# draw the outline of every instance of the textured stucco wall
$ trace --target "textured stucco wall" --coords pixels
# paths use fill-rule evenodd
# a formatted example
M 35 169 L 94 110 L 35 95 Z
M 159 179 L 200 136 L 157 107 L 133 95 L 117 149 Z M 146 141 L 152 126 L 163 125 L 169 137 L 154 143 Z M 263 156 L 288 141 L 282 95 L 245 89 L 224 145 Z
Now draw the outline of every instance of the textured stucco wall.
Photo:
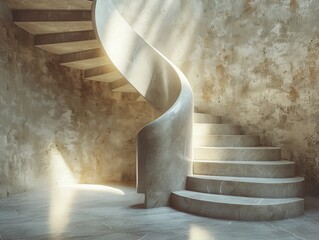
M 319 192 L 319 88 L 318 80 L 319 74 L 318 54 L 319 50 L 319 0 L 240 0 L 236 1 L 230 0 L 217 1 L 205 0 L 167 0 L 163 1 L 151 0 L 132 1 L 126 0 L 118 0 L 117 7 L 138 32 L 180 66 L 188 78 L 193 88 L 196 104 L 201 110 L 224 116 L 226 122 L 238 123 L 242 125 L 245 132 L 260 135 L 264 144 L 282 147 L 284 159 L 292 160 L 297 163 L 297 173 L 306 177 L 308 192 Z
M 59 58 L 33 47 L 31 36 L 14 25 L 9 11 L 0 0 L 0 147 L 0 197 L 23 191 L 32 187 L 45 184 L 59 184 L 69 180 L 66 175 L 71 172 L 76 181 L 84 183 L 98 183 L 110 181 L 124 181 L 135 180 L 135 138 L 139 129 L 154 118 L 156 113 L 147 103 L 132 101 L 134 97 L 111 92 L 107 84 L 90 81 L 82 81 L 80 71 L 72 71 L 65 67 L 59 66 Z

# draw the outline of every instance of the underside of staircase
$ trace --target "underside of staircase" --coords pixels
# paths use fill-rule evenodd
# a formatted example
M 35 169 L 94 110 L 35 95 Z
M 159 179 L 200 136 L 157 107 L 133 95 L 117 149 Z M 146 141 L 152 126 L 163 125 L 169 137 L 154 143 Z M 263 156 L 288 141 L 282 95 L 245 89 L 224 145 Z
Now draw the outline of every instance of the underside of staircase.
M 241 134 L 240 125 L 223 124 L 220 116 L 203 113 L 194 113 L 194 149 L 193 174 L 187 177 L 186 184 L 186 190 L 174 191 L 171 195 L 171 205 L 175 208 L 190 213 L 208 217 L 239 220 L 271 220 L 295 217 L 303 214 L 304 208 L 304 202 L 302 198 L 304 190 L 304 179 L 300 177 L 295 177 L 295 163 L 281 159 L 281 148 L 261 146 L 259 136 L 245 135 Z M 49 52 L 60 56 L 61 65 L 72 68 L 81 70 L 84 79 L 103 82 L 110 84 L 111 89 L 116 92 L 129 93 L 136 93 L 136 101 L 146 101 L 117 69 L 106 55 L 93 30 L 91 7 L 92 2 L 85 0 L 71 0 L 65 1 L 51 0 L 40 0 L 26 1 L 4 0 L 12 10 L 13 22 L 34 36 L 34 42 L 35 46 Z
M 136 93 L 136 101 L 145 101 L 120 73 L 108 58 L 96 37 L 93 29 L 91 7 L 93 1 L 83 0 L 72 1 L 74 0 L 58 1 L 41 0 L 29 1 L 4 0 L 12 11 L 12 15 L 14 23 L 34 36 L 34 45 L 50 53 L 55 54 L 60 56 L 60 64 L 64 66 L 82 71 L 82 79 L 103 82 L 109 84 L 112 91 L 127 94 Z

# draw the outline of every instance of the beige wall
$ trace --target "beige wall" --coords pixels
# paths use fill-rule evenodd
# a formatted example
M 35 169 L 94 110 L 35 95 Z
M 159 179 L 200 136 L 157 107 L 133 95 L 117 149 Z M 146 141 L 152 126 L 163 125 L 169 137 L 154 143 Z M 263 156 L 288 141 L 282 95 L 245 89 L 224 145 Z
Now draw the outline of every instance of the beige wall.
M 118 7 L 137 30 L 142 35 L 180 66 L 188 77 L 194 91 L 196 105 L 202 110 L 224 116 L 225 121 L 241 124 L 246 133 L 260 134 L 264 144 L 283 147 L 283 158 L 296 161 L 298 174 L 306 176 L 308 185 L 314 192 L 319 180 L 319 108 L 318 63 L 319 33 L 318 20 L 319 2 L 315 0 L 257 1 L 165 0 L 146 0 L 142 1 L 118 0 Z M 30 36 L 12 25 L 8 10 L 0 1 L 0 196 L 18 192 L 44 182 L 50 182 L 52 153 L 60 152 L 71 171 L 77 179 L 83 182 L 94 182 L 128 180 L 135 180 L 135 136 L 139 128 L 156 116 L 153 111 L 146 103 L 136 103 L 116 93 L 112 93 L 105 84 L 79 80 L 79 72 L 58 66 L 58 59 L 32 47 Z M 60 179 L 56 176 L 54 182 L 59 183 Z M 131 11 L 125 11 L 129 5 Z
M 284 1 L 262 0 L 225 0 L 221 1 L 203 0 L 144 0 L 139 1 L 119 0 L 117 4 L 118 8 L 139 33 L 182 68 L 193 88 L 196 104 L 201 110 L 224 116 L 226 122 L 238 123 L 242 125 L 245 132 L 260 135 L 264 144 L 283 147 L 283 159 L 296 161 L 298 174 L 307 177 L 308 192 L 319 191 L 319 85 L 319 61 L 318 57 L 319 47 L 319 0 L 288 0 Z
M 133 101 L 131 96 L 111 92 L 107 84 L 81 80 L 81 73 L 77 71 L 72 71 L 67 68 L 60 66 L 58 57 L 50 55 L 39 49 L 33 47 L 30 35 L 12 24 L 10 13 L 0 0 L 0 149 L 0 197 L 23 191 L 32 187 L 45 184 L 59 184 L 69 180 L 64 178 L 70 172 L 77 181 L 84 183 L 98 183 L 110 181 L 130 181 L 135 180 L 135 137 L 139 129 L 155 117 L 155 113 L 147 103 Z

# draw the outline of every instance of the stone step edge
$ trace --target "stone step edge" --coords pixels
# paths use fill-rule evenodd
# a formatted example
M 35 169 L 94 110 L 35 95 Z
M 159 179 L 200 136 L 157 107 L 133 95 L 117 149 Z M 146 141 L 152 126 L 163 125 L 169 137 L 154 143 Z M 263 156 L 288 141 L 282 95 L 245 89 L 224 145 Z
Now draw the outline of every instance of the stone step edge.
M 209 160 L 193 159 L 193 161 L 191 162 L 198 163 L 202 163 L 200 162 L 207 163 L 222 163 L 241 164 L 248 164 L 255 165 L 253 164 L 260 165 L 286 165 L 295 164 L 295 162 L 286 160 L 273 160 L 267 161 L 259 160 L 261 161 L 247 160 L 246 161 L 240 160 Z
M 227 137 L 231 136 L 235 136 L 238 137 L 236 136 L 250 137 L 259 138 L 259 136 L 258 135 L 246 134 L 206 134 L 203 136 L 209 136 L 207 137 L 212 136 L 217 137 L 221 136 L 219 137 L 227 136 Z M 194 134 L 195 138 L 197 135 L 197 137 L 201 137 L 204 135 L 198 135 Z M 267 147 L 269 146 L 264 146 Z M 272 147 L 271 145 L 270 147 Z
M 296 177 L 276 178 L 267 178 L 247 177 L 225 176 L 220 176 L 200 175 L 195 174 L 191 175 L 188 175 L 187 178 L 193 178 L 207 180 L 229 181 L 231 181 L 241 183 L 247 183 L 266 184 L 278 184 L 293 183 L 297 183 L 305 181 L 305 177 L 294 176 Z M 292 181 L 287 181 L 287 180 L 291 180 Z
M 237 150 L 281 150 L 281 148 L 277 147 L 263 146 L 247 147 L 216 147 L 204 146 L 200 147 L 202 146 L 197 146 L 193 148 L 198 149 L 216 149 L 220 150 L 221 149 L 228 150 L 232 149 Z
M 212 194 L 192 192 L 185 190 L 183 191 L 179 191 L 171 193 L 171 206 L 176 209 L 182 211 L 201 216 L 220 219 L 242 220 L 247 221 L 263 221 L 276 220 L 300 216 L 304 213 L 304 200 L 301 198 L 270 199 L 260 198 L 246 198 L 230 196 L 212 195 Z
M 194 126 L 214 126 L 216 127 L 221 126 L 225 126 L 223 127 L 227 126 L 236 127 L 241 127 L 241 125 L 228 123 L 204 123 L 198 122 L 200 123 L 194 122 L 194 124 L 193 122 Z
M 171 193 L 173 194 L 177 194 L 188 198 L 205 202 L 220 203 L 231 205 L 257 206 L 266 206 L 283 204 L 291 202 L 300 201 L 304 201 L 304 199 L 302 198 L 297 197 L 289 198 L 264 198 L 250 197 L 232 196 L 228 195 L 214 194 L 198 192 L 187 190 L 182 190 L 178 191 L 175 191 Z M 188 195 L 193 193 L 193 196 Z M 198 198 L 202 196 L 202 199 Z
M 186 190 L 192 191 L 213 194 L 217 194 L 233 196 L 237 196 L 259 198 L 284 198 L 303 197 L 304 193 L 305 183 L 304 178 L 300 177 L 272 178 L 244 177 L 229 176 L 199 175 L 192 176 L 188 176 L 186 182 Z

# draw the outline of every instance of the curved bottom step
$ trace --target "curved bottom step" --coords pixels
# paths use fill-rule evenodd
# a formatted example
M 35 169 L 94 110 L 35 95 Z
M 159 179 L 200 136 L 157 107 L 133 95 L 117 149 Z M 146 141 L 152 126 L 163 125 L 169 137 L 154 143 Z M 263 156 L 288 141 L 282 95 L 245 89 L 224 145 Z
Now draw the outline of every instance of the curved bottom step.
M 220 176 L 193 175 L 187 177 L 187 185 L 186 189 L 191 191 L 207 193 L 227 195 L 236 196 L 251 197 L 262 198 L 281 198 L 302 197 L 304 194 L 304 177 L 280 178 L 256 178 L 242 177 Z
M 274 199 L 270 198 L 253 198 L 232 196 L 211 194 L 182 190 L 184 191 L 177 191 L 172 193 L 172 206 L 177 209 L 186 212 L 207 217 L 224 219 L 256 221 L 257 220 L 263 221 L 268 220 L 275 220 L 301 216 L 304 212 L 304 200 L 300 198 L 278 198 Z

